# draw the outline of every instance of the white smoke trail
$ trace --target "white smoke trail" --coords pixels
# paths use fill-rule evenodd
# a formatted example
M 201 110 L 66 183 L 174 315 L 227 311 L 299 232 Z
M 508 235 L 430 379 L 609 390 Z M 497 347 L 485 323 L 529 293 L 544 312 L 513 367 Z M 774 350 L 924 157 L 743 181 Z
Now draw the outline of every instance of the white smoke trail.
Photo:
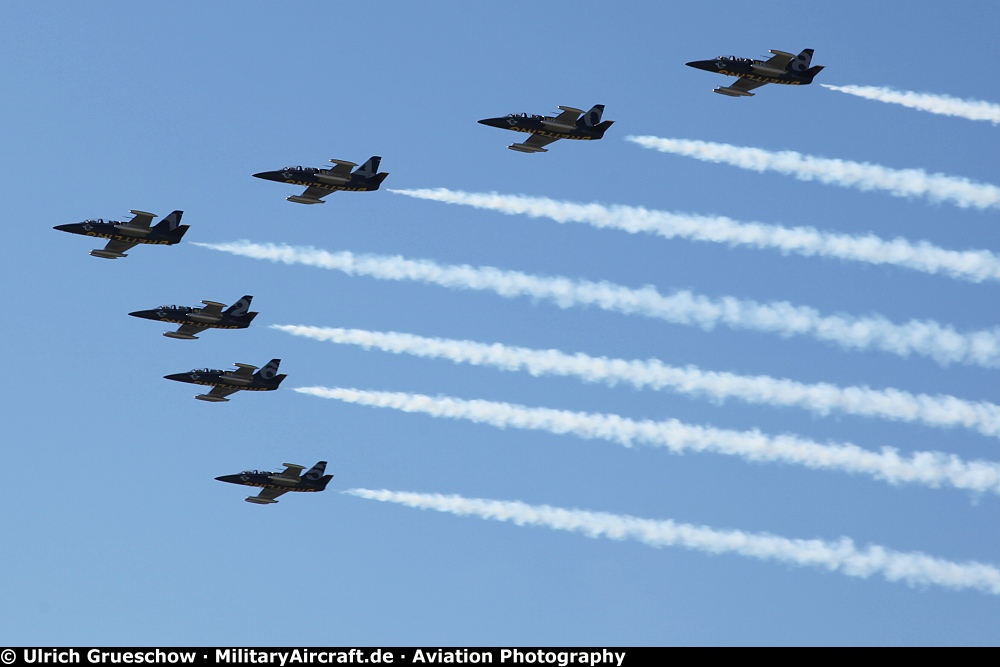
M 651 286 L 635 289 L 606 282 L 576 281 L 563 277 L 545 277 L 488 267 L 474 267 L 467 265 L 441 265 L 428 260 L 411 260 L 398 256 L 358 255 L 349 252 L 331 253 L 310 247 L 252 243 L 244 240 L 230 243 L 194 245 L 259 259 L 339 270 L 349 275 L 365 275 L 386 280 L 410 280 L 457 289 L 488 290 L 505 297 L 527 296 L 550 300 L 560 307 L 591 306 L 626 314 L 641 315 L 710 330 L 718 325 L 775 333 L 782 336 L 807 335 L 855 350 L 877 349 L 906 357 L 912 354 L 930 357 L 943 364 L 957 362 L 987 366 L 1000 366 L 1000 329 L 962 333 L 934 321 L 912 320 L 904 324 L 894 324 L 882 316 L 858 317 L 843 315 L 824 316 L 813 308 L 782 302 L 761 303 L 729 297 L 714 299 L 683 290 L 666 297 Z
M 854 85 L 840 86 L 820 84 L 824 88 L 882 102 L 895 104 L 936 114 L 980 121 L 989 121 L 995 124 L 1000 123 L 1000 105 L 984 101 L 957 98 L 952 96 L 908 91 L 902 91 L 887 87 L 863 86 Z
M 987 436 L 1000 437 L 1000 405 L 970 401 L 947 395 L 914 394 L 897 389 L 876 390 L 865 386 L 840 387 L 829 383 L 808 384 L 766 376 L 743 376 L 732 373 L 705 371 L 693 366 L 677 367 L 667 365 L 658 360 L 630 360 L 565 353 L 558 350 L 543 350 L 462 340 L 423 337 L 405 333 L 290 325 L 271 325 L 274 329 L 314 339 L 430 358 L 437 358 L 512 371 L 524 370 L 535 376 L 545 375 L 574 376 L 588 382 L 602 382 L 612 387 L 622 381 L 637 388 L 662 389 L 719 400 L 733 398 L 756 404 L 800 407 L 821 415 L 836 412 L 944 427 L 965 427 Z
M 642 136 L 629 136 L 625 139 L 645 147 L 716 163 L 723 163 L 759 172 L 774 171 L 805 181 L 815 180 L 823 183 L 862 190 L 880 190 L 899 197 L 923 197 L 933 202 L 950 202 L 962 208 L 1000 208 L 1000 186 L 974 182 L 966 178 L 928 173 L 919 169 L 892 169 L 881 165 L 815 157 L 792 151 L 771 151 L 710 142 Z
M 865 578 L 878 574 L 888 581 L 905 583 L 911 586 L 936 585 L 955 590 L 972 589 L 995 595 L 1000 594 L 1000 570 L 993 566 L 975 561 L 957 562 L 934 557 L 918 552 L 901 552 L 874 545 L 859 549 L 847 536 L 833 542 L 814 539 L 792 539 L 766 534 L 714 529 L 707 526 L 681 523 L 670 520 L 653 520 L 624 515 L 532 505 L 516 501 L 503 501 L 431 494 L 355 488 L 343 492 L 362 498 L 455 514 L 511 522 L 517 525 L 541 526 L 578 533 L 594 538 L 601 537 L 617 540 L 632 539 L 653 547 L 675 546 L 714 554 L 731 553 L 761 560 L 769 560 L 839 572 L 847 576 Z
M 369 391 L 347 388 L 299 387 L 296 392 L 362 405 L 423 413 L 431 416 L 467 420 L 503 428 L 509 427 L 607 440 L 628 447 L 638 444 L 667 447 L 672 453 L 709 452 L 741 457 L 749 460 L 795 464 L 813 469 L 834 470 L 867 475 L 893 484 L 914 483 L 936 488 L 945 485 L 959 489 L 1000 494 L 1000 464 L 987 461 L 964 461 L 956 456 L 939 452 L 916 452 L 907 458 L 888 446 L 876 454 L 851 443 L 825 444 L 789 435 L 768 436 L 756 430 L 737 431 L 685 424 L 675 419 L 657 422 L 649 420 L 638 421 L 611 414 L 597 414 L 529 407 L 507 403 L 395 392 Z
M 1000 279 L 1000 256 L 986 250 L 955 251 L 942 248 L 924 241 L 912 242 L 902 238 L 886 240 L 873 235 L 852 235 L 823 232 L 811 227 L 786 227 L 755 222 L 739 222 L 723 216 L 709 216 L 661 211 L 619 205 L 581 204 L 520 195 L 503 195 L 496 193 L 472 193 L 439 188 L 433 189 L 388 190 L 394 193 L 427 200 L 464 205 L 505 213 L 548 218 L 560 223 L 581 222 L 600 228 L 618 229 L 632 233 L 650 233 L 669 239 L 679 238 L 763 249 L 775 249 L 784 253 L 835 258 L 842 260 L 891 265 L 932 274 L 944 274 L 954 278 L 975 282 Z

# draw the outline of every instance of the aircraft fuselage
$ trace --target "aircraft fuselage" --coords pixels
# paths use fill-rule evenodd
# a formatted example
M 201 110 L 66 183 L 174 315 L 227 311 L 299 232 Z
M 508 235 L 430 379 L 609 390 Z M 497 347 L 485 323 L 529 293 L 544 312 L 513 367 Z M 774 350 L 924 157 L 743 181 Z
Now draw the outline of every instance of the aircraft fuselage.
M 257 178 L 306 187 L 314 187 L 331 192 L 340 191 L 353 191 L 362 192 L 378 190 L 382 182 L 388 174 L 388 172 L 379 173 L 369 178 L 355 174 L 351 174 L 349 179 L 343 183 L 337 183 L 321 180 L 317 175 L 321 176 L 326 172 L 316 169 L 286 169 L 286 170 L 262 172 L 252 175 Z
M 779 72 L 772 71 L 768 72 L 760 70 L 765 67 L 765 61 L 760 60 L 717 58 L 710 60 L 694 61 L 686 63 L 687 66 L 707 71 L 763 83 L 768 83 L 788 85 L 806 85 L 811 84 L 816 73 L 823 68 L 821 65 L 801 73 L 797 73 L 790 70 Z
M 196 318 L 201 309 L 193 308 L 159 308 L 148 310 L 138 311 L 127 313 L 131 316 L 166 323 L 196 325 L 200 327 L 222 329 L 241 329 L 248 328 L 252 320 L 258 313 L 251 312 L 239 317 L 235 317 L 223 314 L 219 320 L 212 322 Z
M 134 228 L 133 232 L 124 222 L 112 221 L 99 222 L 95 221 L 88 221 L 79 223 L 72 223 L 55 226 L 54 229 L 80 235 L 119 241 L 134 244 L 172 245 L 180 242 L 189 225 L 180 225 L 172 231 L 164 231 L 154 228 Z M 124 227 L 126 231 L 122 231 L 119 227 Z
M 281 381 L 287 376 L 283 374 L 275 376 L 272 380 L 268 381 L 255 377 L 248 382 L 240 378 L 228 376 L 223 371 L 207 372 L 190 371 L 192 372 L 172 374 L 163 377 L 166 379 L 199 385 L 224 387 L 228 389 L 236 389 L 244 391 L 272 391 L 278 389 Z
M 239 474 L 220 476 L 215 480 L 241 485 L 276 490 L 286 492 L 315 492 L 324 491 L 333 475 L 328 475 L 315 482 L 300 477 L 298 482 L 291 484 L 274 482 L 269 478 L 280 474 L 276 472 L 256 474 L 243 472 Z
M 555 139 L 586 140 L 595 140 L 603 138 L 605 131 L 615 121 L 604 121 L 591 128 L 578 126 L 565 129 L 546 126 L 543 121 L 551 122 L 554 118 L 548 117 L 528 116 L 528 117 L 516 115 L 478 120 L 479 123 L 493 127 L 520 132 L 528 133 Z

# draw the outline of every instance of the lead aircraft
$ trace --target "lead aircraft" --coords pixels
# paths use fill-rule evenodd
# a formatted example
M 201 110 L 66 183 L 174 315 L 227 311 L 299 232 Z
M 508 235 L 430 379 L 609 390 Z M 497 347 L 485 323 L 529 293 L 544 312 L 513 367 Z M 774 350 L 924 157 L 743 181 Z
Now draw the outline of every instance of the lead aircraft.
M 177 330 L 162 333 L 167 337 L 185 340 L 193 340 L 198 338 L 197 334 L 203 332 L 206 328 L 229 329 L 246 329 L 258 313 L 249 311 L 252 295 L 244 295 L 239 301 L 227 308 L 225 304 L 212 301 L 202 300 L 202 308 L 172 305 L 161 306 L 156 309 L 131 312 L 129 316 L 181 325 Z
M 139 244 L 168 245 L 178 244 L 190 226 L 179 224 L 184 211 L 175 210 L 155 226 L 150 226 L 156 214 L 135 210 L 129 210 L 136 217 L 126 222 L 99 219 L 54 226 L 56 230 L 93 237 L 110 239 L 105 248 L 91 250 L 90 255 L 101 258 L 114 259 L 126 257 L 126 251 Z
M 306 186 L 306 190 L 302 194 L 286 197 L 287 201 L 304 204 L 319 204 L 326 203 L 320 198 L 337 191 L 371 191 L 378 190 L 383 180 L 388 176 L 387 172 L 377 173 L 381 157 L 373 156 L 353 174 L 350 170 L 358 164 L 338 159 L 329 160 L 336 166 L 330 169 L 290 166 L 281 170 L 256 173 L 252 175 L 261 179 Z
M 277 373 L 281 359 L 273 359 L 255 373 L 258 367 L 248 364 L 236 363 L 237 371 L 227 371 L 204 368 L 165 376 L 165 379 L 214 387 L 208 394 L 195 395 L 196 399 L 211 402 L 228 402 L 228 396 L 238 391 L 276 391 L 286 375 Z
M 508 145 L 509 149 L 526 153 L 548 152 L 545 146 L 560 139 L 583 140 L 600 140 L 605 132 L 615 121 L 601 121 L 605 105 L 597 104 L 587 111 L 566 106 L 558 106 L 562 113 L 557 116 L 529 115 L 525 113 L 508 115 L 503 117 L 489 118 L 477 121 L 481 124 L 504 129 L 532 134 L 524 143 Z
M 797 55 L 773 49 L 769 52 L 774 55 L 766 61 L 734 56 L 720 56 L 712 60 L 693 61 L 685 64 L 690 67 L 740 78 L 729 87 L 716 87 L 713 92 L 733 97 L 746 97 L 755 95 L 749 91 L 769 83 L 789 85 L 809 85 L 824 66 L 810 66 L 814 49 L 805 49 Z
M 247 496 L 244 501 L 259 504 L 273 504 L 278 502 L 276 498 L 288 492 L 319 492 L 324 490 L 334 475 L 324 475 L 327 461 L 319 461 L 304 475 L 300 476 L 304 466 L 284 462 L 285 470 L 279 473 L 269 471 L 245 470 L 238 474 L 215 477 L 216 480 L 230 483 L 264 488 L 257 496 Z

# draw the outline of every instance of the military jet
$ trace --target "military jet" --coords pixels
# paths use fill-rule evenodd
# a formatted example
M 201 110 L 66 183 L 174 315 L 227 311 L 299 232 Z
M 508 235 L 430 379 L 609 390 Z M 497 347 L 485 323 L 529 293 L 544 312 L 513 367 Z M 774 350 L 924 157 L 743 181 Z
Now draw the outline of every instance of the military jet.
M 563 112 L 556 116 L 529 115 L 525 113 L 512 114 L 502 117 L 479 120 L 479 124 L 521 132 L 532 134 L 524 143 L 508 145 L 509 149 L 526 153 L 548 152 L 543 147 L 560 139 L 587 140 L 597 140 L 602 138 L 605 132 L 615 121 L 601 121 L 605 105 L 596 105 L 586 112 L 575 108 L 564 106 L 557 107 Z
M 245 295 L 237 302 L 228 308 L 222 303 L 204 300 L 202 308 L 172 305 L 161 306 L 157 309 L 132 312 L 128 315 L 146 319 L 177 324 L 181 325 L 177 331 L 164 332 L 163 336 L 178 339 L 193 340 L 198 338 L 197 334 L 208 328 L 225 329 L 240 329 L 247 328 L 258 313 L 249 311 L 252 295 Z
M 716 87 L 713 92 L 734 97 L 746 97 L 755 95 L 749 91 L 769 83 L 792 85 L 806 85 L 812 83 L 814 78 L 825 66 L 810 66 L 814 49 L 806 49 L 797 55 L 773 49 L 769 51 L 774 55 L 766 61 L 730 56 L 719 56 L 713 60 L 693 61 L 685 64 L 690 67 L 740 78 L 729 87 Z
M 237 371 L 229 371 L 209 369 L 195 369 L 186 373 L 180 373 L 164 376 L 165 379 L 202 385 L 214 387 L 208 394 L 195 395 L 196 399 L 211 402 L 227 402 L 229 395 L 239 391 L 270 391 L 277 390 L 280 384 L 286 378 L 285 374 L 277 374 L 280 359 L 273 359 L 255 374 L 256 366 L 239 363 L 235 364 Z
M 54 229 L 88 236 L 110 239 L 105 248 L 91 250 L 90 255 L 101 258 L 114 259 L 128 256 L 124 252 L 139 244 L 170 245 L 179 243 L 190 226 L 180 224 L 183 211 L 175 210 L 156 225 L 151 227 L 152 220 L 157 216 L 151 213 L 135 210 L 129 210 L 135 217 L 127 222 L 100 219 L 54 226 Z
M 285 470 L 279 473 L 267 471 L 247 470 L 238 474 L 215 477 L 218 481 L 264 488 L 257 496 L 247 496 L 244 501 L 257 504 L 273 504 L 278 502 L 276 498 L 288 492 L 319 492 L 324 490 L 334 475 L 324 475 L 327 461 L 319 461 L 304 475 L 300 477 L 304 466 L 284 462 Z
M 376 173 L 382 157 L 373 156 L 357 170 L 351 173 L 351 169 L 357 166 L 355 163 L 336 159 L 329 160 L 335 165 L 332 169 L 311 168 L 299 166 L 287 167 L 281 170 L 256 173 L 253 177 L 308 187 L 302 194 L 286 197 L 287 201 L 304 204 L 317 204 L 326 203 L 320 198 L 337 191 L 377 191 L 383 180 L 388 176 L 387 172 Z

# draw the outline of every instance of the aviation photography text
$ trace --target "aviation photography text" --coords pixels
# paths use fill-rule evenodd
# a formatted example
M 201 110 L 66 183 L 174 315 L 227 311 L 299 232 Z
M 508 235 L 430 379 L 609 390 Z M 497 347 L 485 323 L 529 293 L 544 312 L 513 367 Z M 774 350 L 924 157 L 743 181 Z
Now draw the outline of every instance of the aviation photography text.
M 299 648 L 269 649 L 243 648 L 188 648 L 182 649 L 140 648 L 126 649 L 104 648 L 8 648 L 0 651 L 0 664 L 5 665 L 52 665 L 75 664 L 110 665 L 268 665 L 273 666 L 358 664 L 387 665 L 486 664 L 522 665 L 550 665 L 554 667 L 567 667 L 575 665 L 623 667 L 628 652 L 637 650 L 594 648 L 581 649 L 525 648 L 397 648 L 390 651 L 379 648 Z

